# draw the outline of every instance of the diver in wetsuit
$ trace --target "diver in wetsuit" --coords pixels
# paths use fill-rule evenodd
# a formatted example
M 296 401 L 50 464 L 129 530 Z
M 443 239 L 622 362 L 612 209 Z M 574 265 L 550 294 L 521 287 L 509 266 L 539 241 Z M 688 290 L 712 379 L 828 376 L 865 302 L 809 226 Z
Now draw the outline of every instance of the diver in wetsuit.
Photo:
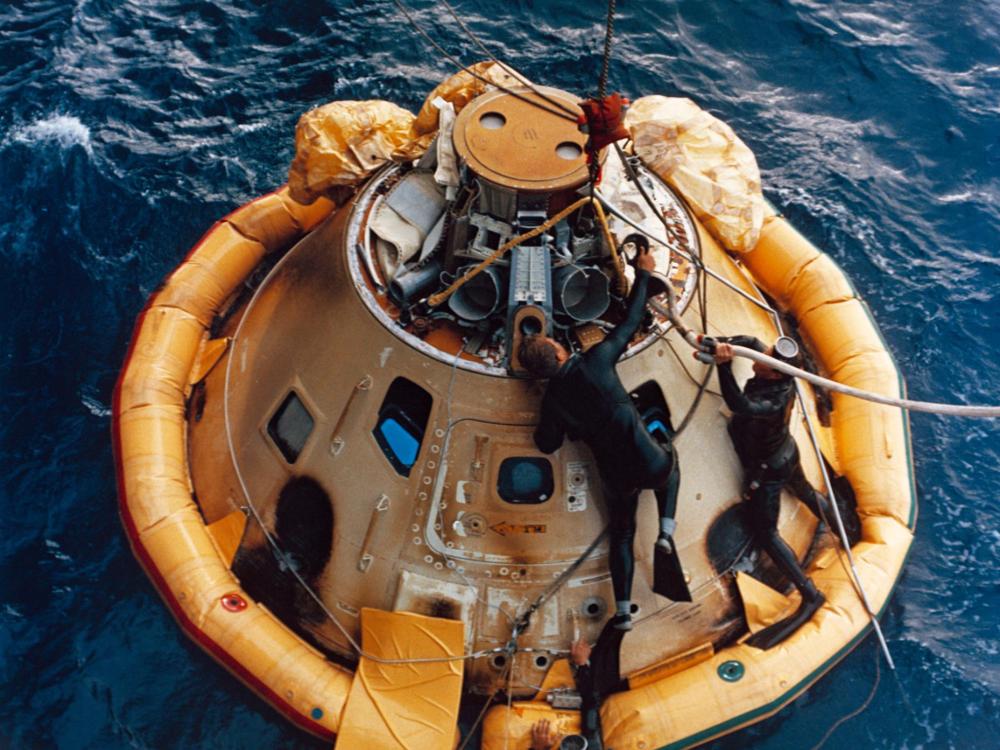
M 581 734 L 560 737 L 548 719 L 542 719 L 534 723 L 531 729 L 531 750 L 560 750 L 585 746 L 589 750 L 602 750 L 603 744 L 599 710 L 603 697 L 598 691 L 594 673 L 596 669 L 600 669 L 605 665 L 592 663 L 592 655 L 598 647 L 592 648 L 585 638 L 579 638 L 572 643 L 570 650 L 570 663 L 574 678 L 574 684 L 581 698 L 580 718 Z M 623 634 L 619 633 L 617 641 L 614 645 L 615 654 Z M 614 670 L 617 675 L 618 668 L 615 658 Z
M 782 539 L 777 530 L 781 492 L 786 487 L 801 500 L 818 519 L 831 518 L 829 500 L 813 488 L 804 475 L 796 442 L 789 433 L 788 424 L 795 395 L 795 386 L 792 378 L 762 363 L 753 362 L 754 376 L 740 389 L 732 373 L 733 345 L 751 348 L 794 365 L 798 360 L 798 347 L 792 339 L 781 337 L 771 349 L 750 335 L 716 339 L 714 354 L 722 395 L 733 415 L 728 428 L 737 454 L 744 468 L 745 496 L 749 504 L 751 526 L 761 545 L 776 565 L 801 593 L 802 603 L 797 612 L 757 633 L 747 641 L 751 646 L 767 649 L 781 642 L 808 620 L 823 603 L 824 597 L 804 573 L 794 553 Z
M 520 361 L 533 376 L 550 378 L 542 403 L 540 421 L 534 435 L 536 445 L 543 453 L 553 453 L 566 437 L 584 440 L 594 454 L 605 491 L 610 519 L 610 567 L 617 610 L 613 623 L 620 630 L 631 630 L 631 589 L 634 570 L 633 544 L 636 531 L 636 507 L 641 489 L 655 490 L 661 523 L 657 546 L 676 558 L 673 537 L 680 474 L 675 452 L 668 438 L 659 442 L 651 436 L 614 368 L 643 319 L 650 273 L 655 266 L 647 241 L 640 243 L 636 259 L 636 276 L 628 303 L 626 318 L 599 344 L 582 355 L 572 354 L 558 342 L 545 336 L 526 337 L 519 351 Z M 684 579 L 677 582 L 683 592 L 675 595 L 678 600 L 691 601 Z

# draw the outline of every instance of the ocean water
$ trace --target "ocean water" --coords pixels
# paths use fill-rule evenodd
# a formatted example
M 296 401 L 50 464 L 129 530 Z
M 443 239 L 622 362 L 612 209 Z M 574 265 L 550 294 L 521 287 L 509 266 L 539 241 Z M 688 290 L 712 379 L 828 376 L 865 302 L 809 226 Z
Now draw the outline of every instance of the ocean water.
M 304 110 L 335 99 L 385 98 L 415 110 L 427 92 L 452 70 L 399 18 L 391 1 L 15 0 L 0 7 L 0 618 L 0 748 L 318 748 L 324 745 L 295 729 L 185 639 L 131 555 L 117 516 L 110 439 L 110 398 L 136 315 L 150 293 L 217 217 L 284 182 L 297 118 Z M 610 86 L 632 96 L 653 93 L 688 96 L 729 122 L 758 155 L 766 196 L 845 269 L 869 304 L 917 399 L 1000 404 L 1000 4 L 982 1 L 620 0 Z M 836 728 L 825 748 L 997 748 L 1000 744 L 1000 432 L 997 423 L 916 415 L 911 421 L 921 510 L 911 560 L 882 622 L 898 671 L 881 670 L 876 687 L 877 644 L 870 638 L 824 679 L 776 716 L 710 747 L 809 748 L 876 688 L 867 710 Z M 462 17 L 509 62 L 536 81 L 584 94 L 596 89 L 606 8 L 602 2 L 455 0 Z M 412 0 L 418 19 L 453 54 L 470 63 L 481 55 L 436 2 Z

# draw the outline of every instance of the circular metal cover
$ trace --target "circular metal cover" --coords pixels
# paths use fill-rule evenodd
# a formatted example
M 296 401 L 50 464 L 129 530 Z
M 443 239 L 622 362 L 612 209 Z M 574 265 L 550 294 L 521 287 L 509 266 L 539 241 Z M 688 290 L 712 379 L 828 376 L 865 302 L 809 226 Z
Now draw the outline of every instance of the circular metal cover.
M 727 682 L 737 682 L 745 675 L 745 666 L 738 660 L 728 660 L 719 665 L 717 672 L 721 679 Z
M 792 360 L 799 355 L 799 348 L 794 339 L 786 336 L 780 336 L 774 344 L 774 352 L 780 359 L 787 360 Z
M 499 90 L 479 96 L 467 105 L 456 118 L 453 134 L 454 144 L 458 154 L 475 173 L 495 184 L 512 189 L 551 192 L 579 186 L 586 181 L 588 174 L 584 149 L 587 136 L 579 131 L 574 121 L 556 115 L 539 108 L 556 109 L 529 88 L 512 89 L 529 102 Z M 535 87 L 548 97 L 565 105 L 572 111 L 577 111 L 578 98 L 561 90 L 545 87 Z

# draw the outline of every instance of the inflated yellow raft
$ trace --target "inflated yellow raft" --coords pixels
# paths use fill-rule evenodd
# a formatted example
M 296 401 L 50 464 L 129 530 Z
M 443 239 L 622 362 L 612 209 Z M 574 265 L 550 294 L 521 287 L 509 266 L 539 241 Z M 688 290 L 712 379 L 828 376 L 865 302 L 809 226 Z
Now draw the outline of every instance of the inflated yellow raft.
M 396 309 L 375 291 L 382 272 L 354 256 L 356 222 L 377 212 L 362 192 L 338 206 L 322 196 L 303 206 L 284 188 L 241 207 L 212 227 L 149 302 L 139 318 L 115 395 L 113 425 L 121 515 L 134 552 L 186 633 L 267 702 L 310 733 L 354 747 L 454 748 L 459 737 L 455 723 L 463 680 L 491 689 L 490 668 L 501 674 L 500 645 L 507 636 L 471 614 L 485 596 L 497 612 L 506 606 L 497 591 L 530 591 L 536 568 L 553 563 L 502 547 L 497 559 L 463 546 L 483 538 L 507 545 L 520 534 L 554 534 L 555 515 L 527 524 L 489 513 L 504 500 L 475 498 L 478 479 L 460 487 L 486 520 L 455 517 L 440 498 L 456 490 L 448 475 L 437 485 L 449 449 L 444 429 L 428 435 L 412 458 L 370 436 L 384 421 L 371 394 L 385 382 L 379 368 L 393 367 Z M 280 505 L 256 507 L 265 483 L 248 486 L 253 471 L 234 435 L 237 419 L 211 395 L 238 389 L 248 361 L 265 349 L 267 330 L 251 337 L 252 317 L 278 316 L 277 290 L 292 288 L 336 240 L 347 248 L 329 278 L 341 295 L 332 304 L 366 299 L 372 316 L 388 313 L 364 335 L 373 352 L 359 367 L 369 380 L 348 372 L 342 400 L 330 409 L 310 394 L 306 365 L 296 372 L 292 391 L 309 416 L 307 434 L 290 461 L 284 418 L 290 398 L 276 391 L 278 411 L 249 419 L 248 437 L 266 444 L 289 476 L 313 459 L 362 474 L 372 459 L 336 464 L 358 444 L 349 430 L 353 414 L 364 408 L 372 417 L 358 428 L 372 453 L 395 461 L 388 489 L 333 499 L 337 521 L 333 560 L 348 553 L 357 563 L 336 569 L 363 582 L 396 564 L 385 530 L 398 525 L 415 562 L 391 568 L 398 591 L 326 596 L 333 567 L 317 590 L 321 607 L 351 621 L 361 645 L 326 631 L 283 620 L 233 572 L 243 554 L 275 532 Z M 601 711 L 606 745 L 622 750 L 690 747 L 771 715 L 799 695 L 857 645 L 872 626 L 840 549 L 828 545 L 810 560 L 807 572 L 827 599 L 816 616 L 777 648 L 760 652 L 735 637 L 690 637 L 643 663 L 622 659 L 628 689 L 608 697 Z M 823 374 L 848 385 L 892 396 L 903 396 L 903 381 L 862 300 L 836 264 L 772 211 L 765 209 L 752 240 L 727 272 L 731 285 L 764 293 L 797 322 L 799 333 Z M 814 433 L 831 468 L 851 483 L 862 523 L 862 537 L 852 550 L 859 581 L 875 613 L 885 608 L 911 545 L 916 509 L 907 417 L 897 410 L 833 393 L 829 422 Z M 507 686 L 513 700 L 493 706 L 483 722 L 482 748 L 527 748 L 533 722 L 546 717 L 565 733 L 578 728 L 577 712 L 553 708 L 545 697 L 572 686 L 564 661 L 536 656 L 567 633 L 561 606 L 582 613 L 605 606 L 592 593 L 608 587 L 602 558 L 579 584 L 581 598 L 563 601 L 539 627 L 539 648 L 527 650 L 540 685 Z M 514 407 L 497 400 L 486 412 L 519 414 L 530 435 L 532 392 L 500 378 L 488 351 L 475 363 L 445 326 L 410 342 L 423 356 L 398 370 L 436 396 L 456 385 L 457 400 L 492 383 L 509 390 Z M 740 573 L 739 598 L 722 584 L 738 574 L 692 563 L 693 588 L 703 592 L 701 611 L 731 625 L 733 614 L 752 629 L 780 616 L 783 596 Z M 691 235 L 707 263 L 728 258 L 718 241 L 721 219 L 702 213 L 689 198 Z M 659 603 L 635 637 L 662 642 L 689 617 Z M 635 348 L 622 370 L 636 381 L 643 356 L 662 367 L 664 349 L 652 339 Z M 457 571 L 467 584 L 478 564 L 492 583 L 473 593 L 431 579 Z M 567 497 L 566 518 L 600 517 L 597 488 L 590 487 L 591 504 Z M 472 478 L 486 460 L 489 438 L 469 436 Z M 204 423 L 224 424 L 230 447 L 206 447 Z M 574 161 L 565 175 L 549 175 L 550 191 L 571 184 L 581 164 Z M 530 449 L 510 431 L 504 461 Z M 195 453 L 217 463 L 219 480 L 191 463 Z M 383 138 L 382 158 L 357 168 L 364 179 L 394 150 Z M 682 530 L 697 488 L 688 485 L 678 518 Z M 350 531 L 343 508 L 356 507 L 358 532 Z M 704 542 L 680 539 L 682 558 Z M 692 291 L 679 266 L 670 266 L 681 288 Z M 470 135 L 467 162 L 483 155 Z M 273 267 L 266 283 L 252 282 L 255 272 Z M 810 535 L 802 530 L 793 546 L 803 552 Z M 578 448 L 564 465 L 583 466 Z M 696 459 L 680 444 L 681 465 Z M 556 467 L 555 494 L 567 491 Z M 819 483 L 815 457 L 806 472 Z M 438 591 L 430 606 L 417 594 Z M 806 454 L 804 427 L 794 433 Z M 216 482 L 222 498 L 205 498 Z M 445 413 L 435 404 L 430 423 Z M 794 536 L 792 519 L 781 533 Z
M 215 313 L 267 254 L 283 249 L 324 220 L 334 205 L 323 199 L 306 208 L 290 199 L 284 188 L 244 206 L 214 225 L 157 293 L 153 295 L 138 320 L 124 368 L 115 391 L 113 433 L 118 474 L 120 510 L 134 552 L 187 635 L 272 705 L 301 727 L 318 735 L 333 738 L 353 675 L 325 660 L 243 592 L 229 567 L 234 545 L 224 533 L 211 533 L 192 497 L 184 414 L 190 390 L 218 354 L 207 334 Z

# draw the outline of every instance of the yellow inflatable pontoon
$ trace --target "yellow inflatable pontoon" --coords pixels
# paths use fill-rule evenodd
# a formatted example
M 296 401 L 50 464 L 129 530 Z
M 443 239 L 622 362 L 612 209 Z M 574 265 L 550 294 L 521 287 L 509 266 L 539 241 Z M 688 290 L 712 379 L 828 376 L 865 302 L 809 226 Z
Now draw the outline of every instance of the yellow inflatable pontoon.
M 549 457 L 533 445 L 542 386 L 524 377 L 515 354 L 520 337 L 543 329 L 580 352 L 599 341 L 620 316 L 621 237 L 640 230 L 651 239 L 658 270 L 674 286 L 686 325 L 713 335 L 748 333 L 765 340 L 794 331 L 821 375 L 892 397 L 904 395 L 902 379 L 864 304 L 837 265 L 763 203 L 754 156 L 727 127 L 685 100 L 648 97 L 635 102 L 626 122 L 632 138 L 603 154 L 599 211 L 580 197 L 588 195 L 584 137 L 552 102 L 571 109 L 578 99 L 486 63 L 475 68 L 488 84 L 463 72 L 437 87 L 417 117 L 385 102 L 339 102 L 304 115 L 288 186 L 238 209 L 213 226 L 149 301 L 139 318 L 114 399 L 114 437 L 121 515 L 134 552 L 186 633 L 257 694 L 303 729 L 344 747 L 454 749 L 469 726 L 457 727 L 462 701 L 494 701 L 481 723 L 482 748 L 528 748 L 532 723 L 546 717 L 564 734 L 580 726 L 566 650 L 578 634 L 594 641 L 613 612 L 602 488 L 587 447 L 569 441 Z M 620 650 L 622 689 L 606 698 L 601 711 L 605 745 L 620 750 L 691 747 L 769 716 L 800 694 L 856 646 L 872 626 L 858 586 L 876 614 L 884 611 L 912 541 L 917 507 L 905 413 L 803 385 L 791 421 L 807 477 L 817 488 L 853 494 L 863 533 L 851 550 L 857 582 L 838 541 L 792 495 L 784 496 L 779 529 L 827 600 L 819 613 L 779 646 L 763 652 L 744 641 L 798 603 L 741 522 L 742 474 L 725 429 L 728 416 L 710 366 L 696 361 L 669 321 L 653 314 L 619 363 L 619 374 L 640 407 L 673 430 L 682 473 L 676 541 L 693 602 L 670 602 L 651 591 L 656 517 L 651 499 L 640 501 L 634 620 Z M 467 278 L 445 302 L 431 306 L 428 298 Z

